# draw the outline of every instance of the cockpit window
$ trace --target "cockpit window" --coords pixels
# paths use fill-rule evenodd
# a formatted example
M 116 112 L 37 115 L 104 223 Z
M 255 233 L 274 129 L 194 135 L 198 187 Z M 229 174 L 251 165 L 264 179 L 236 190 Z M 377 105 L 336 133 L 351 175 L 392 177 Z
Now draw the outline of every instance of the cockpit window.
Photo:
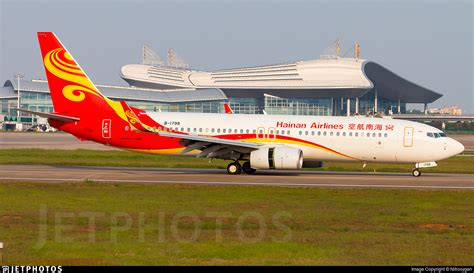
M 427 136 L 430 137 L 435 138 L 446 137 L 448 136 L 444 133 L 441 133 L 427 132 Z

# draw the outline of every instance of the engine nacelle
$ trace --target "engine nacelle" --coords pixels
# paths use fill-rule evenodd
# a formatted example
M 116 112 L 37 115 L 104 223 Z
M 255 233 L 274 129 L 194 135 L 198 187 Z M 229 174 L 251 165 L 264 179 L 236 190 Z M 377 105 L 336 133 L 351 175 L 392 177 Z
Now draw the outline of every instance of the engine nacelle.
M 296 148 L 290 147 L 263 147 L 259 149 L 250 153 L 250 164 L 252 168 L 257 169 L 301 169 L 303 162 L 303 154 L 302 150 Z

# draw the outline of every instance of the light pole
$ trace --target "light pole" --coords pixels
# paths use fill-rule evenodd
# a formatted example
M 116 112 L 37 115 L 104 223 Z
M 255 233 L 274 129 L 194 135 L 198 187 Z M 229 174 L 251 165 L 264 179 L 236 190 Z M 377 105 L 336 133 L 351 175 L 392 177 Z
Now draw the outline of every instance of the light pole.
M 15 74 L 14 77 L 16 77 L 17 81 L 17 107 L 19 110 L 21 106 L 20 101 L 21 97 L 20 92 L 20 79 L 24 77 L 24 75 L 20 74 Z M 17 110 L 17 122 L 21 121 L 20 120 L 20 111 Z

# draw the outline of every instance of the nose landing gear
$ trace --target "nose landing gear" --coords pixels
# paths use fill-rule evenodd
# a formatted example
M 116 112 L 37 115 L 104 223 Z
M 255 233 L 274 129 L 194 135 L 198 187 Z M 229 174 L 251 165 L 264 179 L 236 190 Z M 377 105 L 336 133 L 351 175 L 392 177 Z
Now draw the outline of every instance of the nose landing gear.
M 420 162 L 422 163 L 417 163 L 416 162 L 415 167 L 412 171 L 412 175 L 415 177 L 419 177 L 421 174 L 420 168 L 425 168 L 436 167 L 437 165 L 437 163 L 435 162 Z
M 419 177 L 421 174 L 421 172 L 418 168 L 414 168 L 412 171 L 412 175 L 415 177 Z

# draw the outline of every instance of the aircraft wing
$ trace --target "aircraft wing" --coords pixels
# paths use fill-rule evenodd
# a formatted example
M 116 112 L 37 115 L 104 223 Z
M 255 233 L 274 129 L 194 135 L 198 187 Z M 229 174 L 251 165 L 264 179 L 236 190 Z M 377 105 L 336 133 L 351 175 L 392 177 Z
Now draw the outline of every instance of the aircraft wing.
M 261 144 L 234 140 L 225 139 L 208 136 L 191 135 L 187 134 L 165 131 L 157 131 L 155 127 L 148 126 L 142 122 L 136 112 L 124 102 L 121 102 L 123 107 L 128 112 L 127 116 L 138 123 L 134 125 L 135 128 L 141 131 L 157 134 L 164 137 L 176 138 L 181 140 L 180 144 L 186 147 L 180 154 L 184 154 L 194 150 L 201 150 L 201 153 L 196 156 L 199 157 L 218 158 L 227 159 L 231 159 L 235 160 L 239 159 L 242 154 L 247 154 L 254 150 L 260 149 Z
M 216 158 L 237 160 L 241 158 L 241 156 L 249 153 L 260 148 L 261 144 L 234 140 L 230 140 L 207 136 L 204 136 L 181 134 L 161 131 L 157 132 L 150 131 L 150 132 L 159 134 L 161 136 L 181 139 L 180 144 L 186 147 L 181 153 L 182 155 L 194 150 L 198 150 L 202 151 L 196 157 L 200 157 Z

